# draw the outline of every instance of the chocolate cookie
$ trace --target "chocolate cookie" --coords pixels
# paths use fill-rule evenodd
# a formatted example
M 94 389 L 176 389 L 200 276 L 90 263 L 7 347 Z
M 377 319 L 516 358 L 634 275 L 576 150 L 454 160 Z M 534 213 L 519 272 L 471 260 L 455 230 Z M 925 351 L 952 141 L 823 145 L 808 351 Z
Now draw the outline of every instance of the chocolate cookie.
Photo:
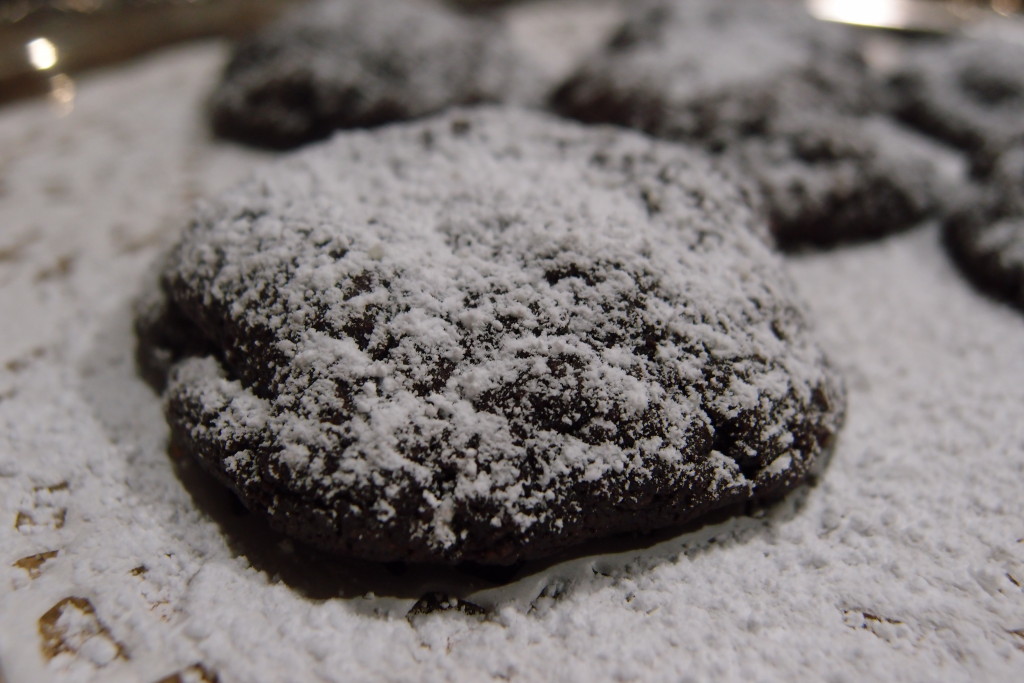
M 872 105 L 866 69 L 851 31 L 815 20 L 799 4 L 776 0 L 643 0 L 633 5 L 628 18 L 604 49 L 587 63 L 551 96 L 554 110 L 582 121 L 613 123 L 639 129 L 662 138 L 697 142 L 710 147 L 722 147 L 737 139 L 761 134 L 780 108 L 860 112 Z
M 892 77 L 892 95 L 896 114 L 909 124 L 970 153 L 978 164 L 984 165 L 1009 142 L 1024 135 L 1024 50 L 1024 46 L 1010 42 L 986 41 L 962 38 L 927 45 L 909 52 L 903 67 Z
M 168 374 L 173 365 L 185 357 L 217 353 L 216 349 L 164 293 L 156 283 L 149 283 L 136 303 L 136 311 L 134 326 L 138 342 L 136 349 L 136 363 L 141 376 L 158 391 L 164 390 Z
M 278 529 L 322 548 L 365 559 L 502 564 L 546 555 L 586 539 L 675 525 L 717 508 L 776 496 L 800 483 L 824 458 L 840 425 L 845 393 L 818 346 L 743 189 L 703 154 L 618 129 L 589 127 L 515 109 L 457 110 L 428 120 L 343 135 L 275 164 L 199 211 L 172 255 L 162 285 L 171 303 L 217 351 L 180 359 L 173 366 L 164 400 L 174 440 Z
M 637 128 L 660 137 L 694 143 L 732 158 L 761 185 L 773 232 L 784 246 L 799 243 L 827 244 L 889 233 L 915 224 L 935 208 L 938 182 L 931 159 L 923 158 L 916 143 L 900 139 L 900 149 L 914 152 L 907 158 L 888 148 L 895 135 L 889 126 L 881 138 L 875 134 L 884 125 L 863 117 L 879 106 L 880 87 L 873 83 L 860 56 L 859 41 L 848 29 L 813 20 L 800 4 L 767 0 L 649 0 L 640 6 L 605 49 L 558 90 L 551 101 L 556 110 L 583 121 L 604 121 Z
M 762 190 L 772 232 L 780 246 L 789 247 L 810 244 L 823 246 L 842 241 L 878 237 L 916 224 L 930 215 L 946 211 L 946 197 L 964 175 L 958 156 L 881 117 L 841 117 L 794 111 L 774 121 L 764 135 L 735 143 L 724 154 L 753 178 Z
M 1018 145 L 1001 156 L 988 183 L 966 208 L 947 222 L 944 235 L 949 252 L 967 276 L 981 288 L 995 296 L 1005 299 L 1024 309 L 1024 145 Z
M 260 146 L 286 148 L 325 137 L 339 128 L 370 127 L 436 112 L 448 106 L 490 101 L 512 101 L 529 98 L 531 70 L 514 51 L 502 25 L 490 17 L 463 15 L 435 0 L 316 0 L 236 48 L 210 101 L 212 125 L 217 134 Z

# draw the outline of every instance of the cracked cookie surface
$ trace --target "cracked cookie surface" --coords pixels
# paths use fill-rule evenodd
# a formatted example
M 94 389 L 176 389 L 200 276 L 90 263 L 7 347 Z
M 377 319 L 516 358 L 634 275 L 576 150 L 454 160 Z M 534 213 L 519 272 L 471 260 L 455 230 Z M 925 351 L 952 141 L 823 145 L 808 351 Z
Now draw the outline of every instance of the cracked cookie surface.
M 843 387 L 817 344 L 744 187 L 699 152 L 618 129 L 583 126 L 523 110 L 487 108 L 455 111 L 423 121 L 344 135 L 273 165 L 200 210 L 162 273 L 166 315 L 143 316 L 142 321 L 188 320 L 212 353 L 172 351 L 165 401 L 174 439 L 279 529 L 323 548 L 366 559 L 503 564 L 546 555 L 587 539 L 679 524 L 712 509 L 775 496 L 801 482 L 823 459 L 840 425 L 844 401 Z M 142 331 L 142 343 L 179 337 Z

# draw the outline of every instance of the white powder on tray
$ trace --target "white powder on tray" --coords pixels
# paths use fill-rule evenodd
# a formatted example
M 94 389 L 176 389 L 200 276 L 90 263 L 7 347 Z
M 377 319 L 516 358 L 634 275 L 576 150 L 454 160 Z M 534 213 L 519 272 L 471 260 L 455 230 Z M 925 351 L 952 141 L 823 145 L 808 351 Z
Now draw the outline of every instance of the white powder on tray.
M 269 533 L 229 505 L 229 497 L 166 452 L 166 429 L 157 397 L 135 376 L 130 306 L 158 251 L 174 237 L 195 195 L 214 193 L 249 172 L 254 154 L 208 141 L 198 107 L 224 56 L 219 46 L 183 48 L 81 81 L 75 112 L 59 119 L 40 101 L 0 109 L 0 395 L 0 668 L 8 681 L 156 680 L 179 671 L 183 680 L 399 680 L 564 679 L 773 680 L 810 679 L 1015 680 L 1024 665 L 1024 419 L 1024 315 L 978 295 L 947 260 L 933 224 L 881 242 L 800 256 L 789 263 L 832 357 L 846 373 L 851 397 L 847 424 L 822 483 L 758 517 L 736 519 L 651 546 L 565 560 L 497 589 L 464 573 L 388 572 L 374 566 L 317 558 Z M 455 610 L 405 616 L 419 597 L 433 589 L 482 606 L 482 616 Z

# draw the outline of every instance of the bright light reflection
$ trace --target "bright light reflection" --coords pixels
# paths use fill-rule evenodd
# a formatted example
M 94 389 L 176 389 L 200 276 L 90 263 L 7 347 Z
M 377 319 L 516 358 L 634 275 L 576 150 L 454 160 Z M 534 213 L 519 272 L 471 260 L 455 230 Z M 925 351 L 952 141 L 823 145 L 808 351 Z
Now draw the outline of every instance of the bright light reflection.
M 900 26 L 906 21 L 905 6 L 901 3 L 889 0 L 815 0 L 810 0 L 808 4 L 811 12 L 820 19 L 870 26 Z
M 807 8 L 813 16 L 823 20 L 872 27 L 878 27 L 908 30 L 941 32 L 952 31 L 979 17 L 980 0 L 805 0 Z M 1019 0 L 1002 0 L 1006 2 L 1019 2 Z
M 58 61 L 58 52 L 56 47 L 52 42 L 45 38 L 37 38 L 26 43 L 26 49 L 29 61 L 36 70 L 46 70 L 55 66 Z

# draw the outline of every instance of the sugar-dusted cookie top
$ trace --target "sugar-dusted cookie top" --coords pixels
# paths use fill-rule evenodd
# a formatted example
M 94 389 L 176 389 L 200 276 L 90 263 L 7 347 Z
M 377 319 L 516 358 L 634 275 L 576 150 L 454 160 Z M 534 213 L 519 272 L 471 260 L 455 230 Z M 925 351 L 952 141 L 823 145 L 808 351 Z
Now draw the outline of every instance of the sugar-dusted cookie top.
M 843 28 L 813 20 L 800 4 L 778 0 L 643 0 L 631 4 L 628 18 L 606 47 L 586 63 L 553 95 L 552 104 L 559 111 L 584 121 L 617 123 L 663 137 L 720 146 L 742 137 L 760 133 L 780 109 L 826 107 L 838 111 L 862 111 L 870 102 L 865 69 L 854 35 Z
M 1013 140 L 1024 137 L 1024 73 L 1024 46 L 1011 42 L 963 38 L 930 43 L 908 51 L 900 69 L 892 76 L 891 95 L 896 114 L 909 123 L 934 136 L 967 151 L 979 165 L 988 166 Z
M 724 156 L 754 180 L 764 195 L 764 205 L 772 233 L 780 246 L 829 245 L 844 241 L 879 237 L 918 224 L 930 216 L 949 210 L 948 198 L 964 181 L 964 164 L 958 153 L 882 116 L 838 116 L 807 111 L 790 111 L 776 119 L 764 134 L 739 141 L 727 150 Z
M 316 0 L 237 46 L 210 100 L 211 123 L 219 135 L 263 146 L 285 148 L 322 138 L 339 128 L 369 127 L 430 114 L 449 106 L 491 101 L 518 101 L 530 98 L 532 69 L 513 48 L 502 24 L 495 18 L 461 13 L 436 0 Z
M 1024 143 L 1018 143 L 999 156 L 992 171 L 977 195 L 969 197 L 963 209 L 947 222 L 945 228 L 945 242 L 952 256 L 971 280 L 987 292 L 1007 300 L 1024 309 Z
M 270 166 L 198 212 L 163 273 L 169 308 L 199 330 L 217 351 L 176 357 L 165 396 L 173 437 L 282 531 L 343 554 L 378 560 L 505 563 L 544 555 L 586 539 L 676 524 L 714 508 L 775 495 L 799 483 L 821 460 L 841 423 L 842 388 L 817 344 L 745 189 L 701 153 L 609 127 L 589 127 L 515 109 L 458 110 L 424 121 L 341 135 Z
M 881 107 L 884 90 L 868 71 L 862 58 L 860 37 L 850 29 L 814 20 L 800 3 L 777 0 L 645 0 L 635 5 L 617 35 L 553 94 L 550 104 L 559 112 L 582 121 L 616 123 L 668 139 L 688 142 L 731 159 L 760 186 L 771 230 L 780 245 L 828 244 L 883 235 L 914 225 L 938 209 L 943 191 L 934 156 L 908 135 L 869 116 Z

